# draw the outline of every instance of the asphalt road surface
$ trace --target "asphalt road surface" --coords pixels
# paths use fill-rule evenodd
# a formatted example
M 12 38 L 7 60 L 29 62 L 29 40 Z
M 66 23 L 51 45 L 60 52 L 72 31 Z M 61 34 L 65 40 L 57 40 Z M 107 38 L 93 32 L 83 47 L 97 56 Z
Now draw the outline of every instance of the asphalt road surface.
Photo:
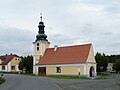
M 36 76 L 29 76 L 21 75 L 7 74 L 9 75 L 5 75 L 6 82 L 4 84 L 0 85 L 0 90 L 120 90 L 120 74 L 112 74 L 107 77 L 106 78 L 106 79 L 101 78 L 103 79 L 91 80 L 73 80 L 57 79 L 53 79 L 44 77 Z
M 49 80 L 45 79 L 44 77 L 30 76 L 21 75 L 7 74 L 8 75 L 4 75 L 5 79 L 6 79 L 5 84 L 4 82 L 1 86 L 0 84 L 0 90 L 61 90 L 59 86 L 58 86 L 54 83 Z
M 120 90 L 120 74 L 111 74 L 107 77 L 105 78 L 107 79 L 102 78 L 93 80 L 67 80 L 61 79 L 63 80 L 57 79 L 51 79 L 53 82 L 60 86 L 62 90 Z

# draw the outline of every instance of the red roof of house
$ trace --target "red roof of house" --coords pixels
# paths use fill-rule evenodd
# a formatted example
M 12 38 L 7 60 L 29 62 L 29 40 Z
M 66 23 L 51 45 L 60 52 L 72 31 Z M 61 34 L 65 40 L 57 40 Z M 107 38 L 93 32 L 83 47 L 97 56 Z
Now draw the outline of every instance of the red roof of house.
M 92 44 L 87 44 L 83 45 L 70 46 L 62 47 L 57 47 L 57 49 L 58 50 L 54 51 L 54 48 L 50 48 L 46 49 L 45 53 L 42 58 L 41 57 L 37 65 L 39 65 L 43 64 L 41 65 L 46 64 L 74 64 L 72 63 L 76 64 L 81 63 L 85 63 L 87 60 L 89 53 L 91 45 Z
M 0 56 L 0 59 L 3 61 L 0 65 L 6 65 L 15 57 L 20 57 L 16 55 L 2 55 L 4 56 Z

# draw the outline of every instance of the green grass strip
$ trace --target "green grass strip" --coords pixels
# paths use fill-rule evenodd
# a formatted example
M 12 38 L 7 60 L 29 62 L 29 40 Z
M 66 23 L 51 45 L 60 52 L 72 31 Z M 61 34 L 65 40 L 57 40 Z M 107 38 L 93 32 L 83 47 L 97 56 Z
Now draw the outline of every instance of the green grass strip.
M 100 76 L 104 77 L 102 76 L 106 76 L 110 75 L 106 72 L 101 72 L 96 75 Z
M 84 77 L 72 76 L 47 76 L 45 77 L 51 78 L 64 79 L 75 79 L 86 80 L 90 80 L 91 78 Z

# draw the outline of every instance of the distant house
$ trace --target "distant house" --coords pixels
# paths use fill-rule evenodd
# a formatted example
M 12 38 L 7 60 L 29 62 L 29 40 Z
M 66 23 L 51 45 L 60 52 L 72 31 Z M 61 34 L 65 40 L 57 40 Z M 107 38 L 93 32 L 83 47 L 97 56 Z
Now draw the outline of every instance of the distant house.
M 0 56 L 0 71 L 5 72 L 18 72 L 19 70 L 18 65 L 21 60 L 21 58 L 17 55 L 13 54 L 15 55 L 10 54 L 10 55 L 5 54 L 7 55 Z
M 113 69 L 113 63 L 108 63 L 107 70 L 109 72 L 111 72 Z

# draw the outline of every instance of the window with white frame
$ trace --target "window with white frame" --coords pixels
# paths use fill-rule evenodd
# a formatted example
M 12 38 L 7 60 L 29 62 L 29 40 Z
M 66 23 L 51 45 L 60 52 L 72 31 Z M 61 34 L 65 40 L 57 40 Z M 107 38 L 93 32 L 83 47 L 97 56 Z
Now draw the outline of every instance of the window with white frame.
M 2 66 L 2 70 L 5 70 L 5 66 Z

